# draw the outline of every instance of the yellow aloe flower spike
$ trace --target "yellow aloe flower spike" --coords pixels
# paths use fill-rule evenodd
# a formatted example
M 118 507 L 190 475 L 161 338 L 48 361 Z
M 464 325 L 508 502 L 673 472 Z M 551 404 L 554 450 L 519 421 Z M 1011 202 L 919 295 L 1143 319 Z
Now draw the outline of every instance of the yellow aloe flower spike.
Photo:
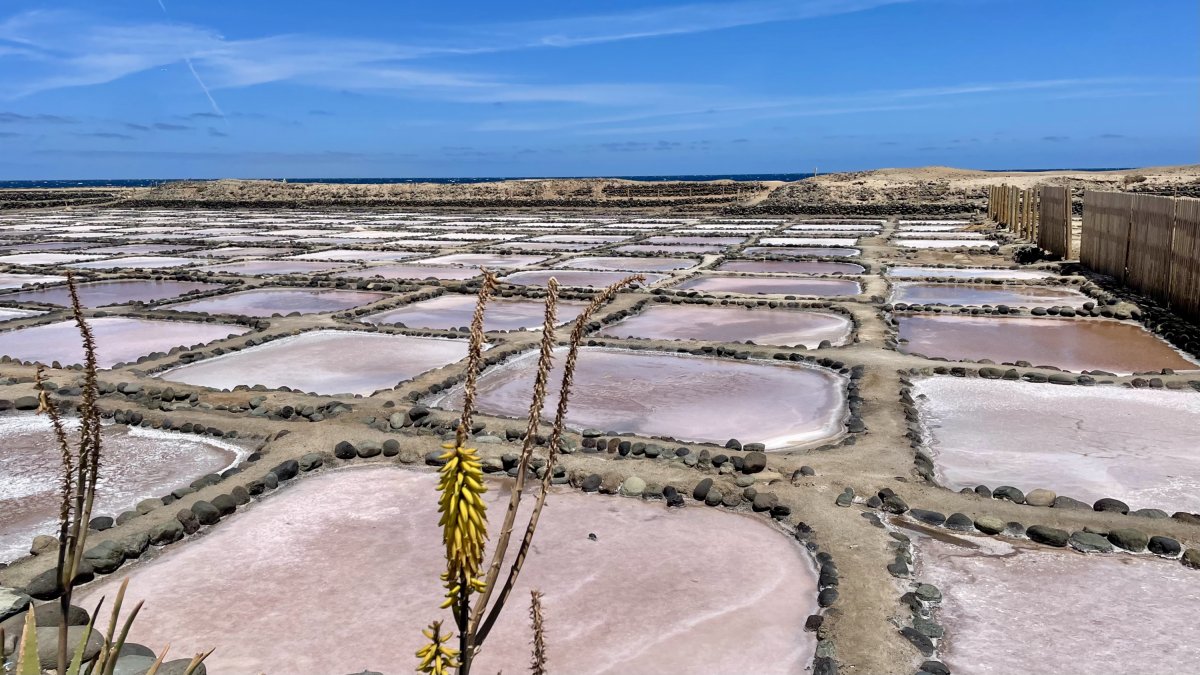
M 439 504 L 440 524 L 443 528 L 443 541 L 446 548 L 447 568 L 445 578 L 451 599 L 457 597 L 460 578 L 465 577 L 473 591 L 479 588 L 478 578 L 482 564 L 487 533 L 486 508 L 482 496 L 487 489 L 483 482 L 481 462 L 476 450 L 452 444 L 442 446 L 447 451 L 441 458 L 447 461 L 440 471 L 440 478 L 437 488 L 441 493 Z
M 451 670 L 458 667 L 457 659 L 458 651 L 447 646 L 444 644 L 452 638 L 452 633 L 441 634 L 442 621 L 435 621 L 426 629 L 422 631 L 430 642 L 417 651 L 416 656 L 421 660 L 416 671 L 430 675 L 449 675 Z

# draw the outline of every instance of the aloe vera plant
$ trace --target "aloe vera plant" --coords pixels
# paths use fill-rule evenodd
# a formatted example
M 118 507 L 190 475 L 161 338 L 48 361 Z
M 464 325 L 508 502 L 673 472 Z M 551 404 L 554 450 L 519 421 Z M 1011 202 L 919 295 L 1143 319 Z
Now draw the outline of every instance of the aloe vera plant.
M 95 340 L 82 307 L 73 275 L 68 270 L 67 280 L 73 318 L 79 330 L 84 353 L 84 381 L 79 409 L 80 425 L 78 440 L 72 444 L 56 404 L 50 397 L 42 366 L 37 368 L 35 379 L 39 394 L 39 414 L 49 415 L 61 458 L 60 501 L 56 576 L 59 586 L 59 617 L 55 671 L 60 675 L 80 675 L 84 667 L 84 654 L 95 628 L 94 623 L 105 600 L 99 602 L 73 651 L 69 644 L 68 618 L 75 584 L 82 564 L 99 474 L 102 453 L 100 412 L 96 404 L 98 396 L 97 361 Z M 121 584 L 115 600 L 108 627 L 95 661 L 86 672 L 97 675 L 112 675 L 122 647 L 142 606 L 140 601 L 122 622 L 120 616 L 128 579 Z M 37 625 L 34 609 L 30 606 L 16 650 L 16 675 L 39 675 L 42 671 L 38 653 Z M 194 655 L 184 675 L 192 675 L 212 651 Z M 147 675 L 155 675 L 169 648 L 164 648 Z M 5 655 L 0 652 L 0 665 Z
M 588 321 L 594 313 L 613 299 L 620 290 L 645 278 L 641 275 L 630 276 L 601 291 L 577 318 L 569 342 L 540 490 L 507 575 L 501 574 L 530 467 L 547 391 L 555 340 L 558 282 L 551 277 L 548 283 L 537 373 L 534 382 L 526 435 L 518 462 L 516 482 L 512 490 L 500 534 L 488 565 L 483 567 L 485 545 L 488 537 L 487 509 L 482 497 L 486 490 L 476 449 L 466 447 L 476 397 L 476 382 L 482 359 L 484 311 L 496 288 L 496 277 L 485 269 L 472 322 L 462 412 L 453 443 L 446 444 L 439 484 L 439 508 L 447 568 L 442 578 L 448 592 L 442 607 L 450 609 L 458 632 L 458 649 L 445 647 L 450 635 L 441 631 L 441 622 L 435 622 L 424 632 L 429 642 L 418 651 L 418 672 L 442 674 L 454 668 L 458 675 L 469 675 L 472 662 L 501 613 L 515 585 L 531 545 L 548 492 L 563 433 L 574 371 Z M 541 594 L 532 597 L 536 613 L 533 663 L 535 671 L 545 673 L 545 643 L 541 625 Z

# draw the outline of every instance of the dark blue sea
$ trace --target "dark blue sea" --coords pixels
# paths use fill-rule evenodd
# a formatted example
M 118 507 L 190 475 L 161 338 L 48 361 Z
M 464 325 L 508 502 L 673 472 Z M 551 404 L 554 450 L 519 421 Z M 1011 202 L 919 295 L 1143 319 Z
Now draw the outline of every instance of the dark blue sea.
M 385 177 L 363 178 L 286 178 L 289 182 L 312 183 L 353 184 L 434 183 L 451 184 L 459 183 L 463 184 L 513 180 L 558 179 L 612 178 L 642 181 L 697 181 L 720 180 L 751 181 L 795 181 L 810 177 L 812 173 L 785 173 L 781 174 L 733 174 L 687 175 L 623 176 L 535 177 L 522 176 L 504 177 L 420 177 L 398 178 Z M 177 178 L 169 179 L 154 179 L 68 180 L 44 180 L 0 181 L 0 188 L 58 188 L 81 187 L 151 187 L 178 180 L 194 180 Z M 263 180 L 284 180 L 281 178 L 263 178 Z

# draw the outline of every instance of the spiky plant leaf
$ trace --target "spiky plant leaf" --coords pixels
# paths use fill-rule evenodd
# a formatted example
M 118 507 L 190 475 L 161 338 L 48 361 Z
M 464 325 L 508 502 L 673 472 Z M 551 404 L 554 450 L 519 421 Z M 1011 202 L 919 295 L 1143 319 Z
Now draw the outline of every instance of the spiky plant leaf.
M 41 670 L 38 655 L 38 647 L 36 629 L 36 621 L 34 609 L 30 607 L 27 611 L 17 659 L 17 675 L 41 675 Z

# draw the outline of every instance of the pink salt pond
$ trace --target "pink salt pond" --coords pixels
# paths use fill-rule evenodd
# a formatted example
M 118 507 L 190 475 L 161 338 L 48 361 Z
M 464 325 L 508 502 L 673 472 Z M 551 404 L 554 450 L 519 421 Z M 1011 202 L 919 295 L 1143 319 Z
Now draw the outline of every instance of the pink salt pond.
M 448 294 L 365 317 L 365 321 L 376 324 L 399 324 L 409 327 L 447 330 L 471 325 L 476 302 L 476 296 Z M 491 300 L 486 307 L 484 330 L 489 331 L 507 331 L 523 329 L 539 329 L 543 326 L 544 302 L 519 298 L 498 297 Z M 557 317 L 559 325 L 572 321 L 584 310 L 586 303 L 576 301 L 560 300 L 557 306 Z
M 201 292 L 221 289 L 223 285 L 214 283 L 140 279 L 90 282 L 77 284 L 77 290 L 81 303 L 86 307 L 96 307 L 131 303 L 136 301 L 149 302 L 177 297 L 190 292 Z M 66 285 L 41 289 L 24 291 L 0 297 L 5 300 L 20 302 L 31 302 L 70 306 L 70 294 Z
M 119 269 L 123 268 L 138 269 L 154 269 L 178 267 L 199 263 L 204 261 L 193 258 L 162 256 L 132 256 L 75 263 L 69 266 L 80 269 Z
M 327 289 L 273 288 L 261 288 L 173 304 L 164 308 L 169 310 L 261 317 L 297 312 L 304 314 L 335 312 L 379 301 L 390 296 L 380 293 Z
M 508 250 L 543 251 L 584 251 L 600 247 L 603 244 L 567 243 L 539 242 L 504 242 L 496 245 L 492 248 Z
M 643 243 L 653 244 L 682 245 L 705 245 L 728 246 L 743 243 L 746 239 L 743 237 L 717 237 L 695 236 L 653 236 L 643 240 Z
M 555 269 L 553 270 L 532 270 L 513 273 L 500 278 L 501 283 L 521 285 L 545 286 L 551 277 L 556 278 L 560 285 L 571 287 L 582 287 L 603 288 L 631 276 L 630 272 L 572 270 L 566 269 Z M 644 285 L 651 285 L 669 277 L 665 274 L 645 273 L 638 273 L 645 277 Z
M 158 375 L 165 380 L 207 387 L 231 389 L 238 384 L 260 384 L 272 388 L 284 386 L 320 394 L 370 394 L 426 372 L 456 362 L 466 356 L 468 341 L 337 330 L 316 330 L 174 368 Z
M 854 326 L 849 318 L 840 314 L 782 309 L 754 309 L 700 305 L 654 304 L 637 314 L 621 320 L 602 329 L 601 335 L 621 338 L 628 337 L 661 340 L 698 340 L 724 342 L 750 342 L 769 345 L 818 347 L 825 340 L 836 346 L 846 343 Z
M 465 280 L 481 275 L 480 269 L 474 268 L 434 265 L 418 265 L 393 264 L 389 265 L 379 265 L 341 273 L 333 275 L 338 278 L 364 278 L 379 277 L 385 279 L 406 279 L 419 280 L 428 279 L 451 280 Z
M 932 378 L 918 381 L 913 390 L 940 483 L 955 490 L 978 485 L 1014 485 L 1023 489 L 1045 488 L 1090 504 L 1103 497 L 1118 498 L 1135 508 L 1159 508 L 1169 511 L 1200 512 L 1200 458 L 1194 450 L 1200 446 L 1200 393 L 1129 389 L 1115 386 L 1071 387 L 999 380 Z
M 955 360 L 990 360 L 997 363 L 1027 361 L 1035 365 L 1049 365 L 1072 371 L 1099 370 L 1125 374 L 1169 368 L 1180 370 L 1196 369 L 1196 364 L 1184 357 L 1167 343 L 1135 324 L 1117 321 L 1013 317 L 989 317 L 916 315 L 898 317 L 902 352 Z
M 45 312 L 15 308 L 0 307 L 0 322 L 37 316 Z
M 852 280 L 832 279 L 814 279 L 775 277 L 700 276 L 687 280 L 675 287 L 679 290 L 694 290 L 712 294 L 771 294 L 825 297 L 855 295 L 862 291 L 858 282 Z
M 943 249 L 963 247 L 970 248 L 985 248 L 999 246 L 998 242 L 990 240 L 958 239 L 927 239 L 895 239 L 892 243 L 897 246 L 905 248 L 932 249 Z
M 1004 673 L 1156 673 L 1189 671 L 1200 655 L 1198 643 L 1186 636 L 1194 634 L 1194 618 L 1200 614 L 1200 586 L 1195 572 L 1174 561 L 1122 554 L 1094 555 L 982 537 L 956 537 L 950 542 L 921 536 L 917 540 L 920 579 L 936 586 L 944 594 L 936 618 L 947 630 L 938 655 L 955 675 L 998 675 Z
M 420 264 L 429 265 L 459 265 L 474 268 L 482 267 L 504 269 L 522 267 L 535 264 L 549 259 L 545 256 L 513 254 L 460 253 L 440 256 L 416 261 Z
M 605 244 L 623 241 L 628 239 L 629 237 L 622 235 L 599 235 L 577 234 L 550 234 L 535 237 L 529 240 L 535 242 L 572 243 Z
M 246 454 L 239 446 L 206 437 L 113 425 L 102 427 L 103 456 L 94 514 L 113 516 L 132 508 L 142 499 L 162 496 L 206 474 L 219 472 L 233 465 Z M 27 554 L 33 537 L 39 534 L 54 534 L 57 515 L 61 462 L 49 418 L 30 414 L 0 418 L 0 562 L 9 562 Z
M 856 257 L 861 255 L 861 250 L 852 248 L 810 246 L 806 247 L 788 247 L 754 246 L 743 249 L 744 255 L 769 255 L 785 257 Z
M 858 275 L 865 272 L 865 267 L 851 263 L 819 261 L 779 261 L 757 260 L 730 260 L 719 265 L 714 269 L 726 272 L 791 274 L 802 275 Z
M 346 249 L 330 249 L 328 250 L 291 256 L 288 259 L 296 260 L 336 261 L 355 262 L 367 262 L 396 261 L 416 257 L 417 253 L 402 251 L 389 251 Z
M 0 290 L 20 288 L 28 284 L 45 284 L 65 282 L 67 278 L 63 276 L 9 273 L 0 273 Z
M 640 243 L 621 246 L 613 250 L 622 253 L 659 253 L 678 254 L 701 253 L 720 253 L 729 247 L 724 245 L 704 244 L 681 244 L 677 245 Z
M 1080 307 L 1090 299 L 1086 296 L 1072 289 L 1049 286 L 1017 285 L 1012 286 L 909 282 L 895 282 L 891 298 L 891 303 L 959 305 L 969 306 L 1002 305 L 1017 307 L 1048 307 L 1059 306 Z
M 774 362 L 722 360 L 678 354 L 583 347 L 580 353 L 567 423 L 578 428 L 593 427 L 648 436 L 669 436 L 683 442 L 724 443 L 731 438 L 764 443 L 768 449 L 782 449 L 824 441 L 842 434 L 845 409 L 842 378 L 828 370 Z M 480 412 L 514 418 L 526 417 L 538 359 L 537 352 L 528 352 L 484 372 L 479 379 L 477 404 Z M 433 403 L 456 408 L 462 400 L 461 386 L 435 398 Z M 550 381 L 558 384 L 566 348 L 556 350 L 555 366 Z M 547 398 L 547 410 L 553 410 L 557 400 L 556 389 Z
M 637 257 L 629 256 L 607 257 L 595 256 L 574 258 L 561 264 L 562 268 L 579 269 L 604 270 L 639 272 L 666 272 L 690 268 L 696 266 L 700 261 L 696 259 L 655 257 Z
M 239 275 L 272 275 L 295 274 L 312 274 L 326 272 L 347 267 L 345 263 L 334 262 L 301 261 L 289 260 L 253 260 L 247 261 L 210 265 L 198 268 L 199 271 Z
M 928 267 L 894 266 L 887 269 L 887 276 L 895 278 L 944 278 L 970 280 L 975 279 L 1033 280 L 1050 278 L 1057 276 L 1051 272 L 1040 270 L 996 268 L 950 268 Z
M 126 602 L 146 601 L 129 639 L 158 648 L 168 642 L 182 655 L 217 647 L 206 663 L 212 672 L 319 675 L 375 669 L 401 673 L 423 642 L 421 631 L 434 618 L 452 622 L 447 611 L 438 609 L 443 592 L 438 576 L 444 568 L 433 473 L 379 466 L 343 469 L 305 479 L 228 518 L 198 542 L 167 549 L 151 562 L 129 566 L 76 594 L 85 606 L 114 593 L 122 578 L 130 578 Z M 815 570 L 803 549 L 759 519 L 702 508 L 666 509 L 659 503 L 555 489 L 539 522 L 537 534 L 509 604 L 474 664 L 483 673 L 524 671 L 529 661 L 527 603 L 531 587 L 542 591 L 555 671 L 575 675 L 646 675 L 664 673 L 802 673 L 812 661 L 816 638 L 802 629 L 806 616 L 817 611 Z M 504 485 L 488 480 L 491 519 L 498 523 L 508 498 Z M 771 563 L 746 574 L 747 553 Z M 213 621 L 214 597 L 222 613 L 237 620 Z M 352 615 L 384 630 L 366 630 Z M 704 550 L 703 565 L 693 555 Z
M 96 259 L 101 256 L 66 253 L 20 253 L 0 256 L 0 264 L 25 265 L 31 265 L 35 266 L 64 264 Z
M 766 246 L 797 246 L 801 247 L 808 246 L 829 246 L 833 247 L 846 246 L 852 246 L 857 242 L 857 238 L 848 237 L 768 237 L 764 238 L 760 238 L 759 243 Z
M 202 344 L 248 332 L 247 327 L 228 324 L 185 322 L 115 317 L 101 317 L 88 320 L 97 342 L 98 364 L 100 368 L 109 368 L 120 362 L 128 363 L 152 352 L 169 350 L 174 347 Z M 56 361 L 66 364 L 83 363 L 83 354 L 78 329 L 72 320 L 24 328 L 0 333 L 0 353 L 17 359 L 49 363 Z

